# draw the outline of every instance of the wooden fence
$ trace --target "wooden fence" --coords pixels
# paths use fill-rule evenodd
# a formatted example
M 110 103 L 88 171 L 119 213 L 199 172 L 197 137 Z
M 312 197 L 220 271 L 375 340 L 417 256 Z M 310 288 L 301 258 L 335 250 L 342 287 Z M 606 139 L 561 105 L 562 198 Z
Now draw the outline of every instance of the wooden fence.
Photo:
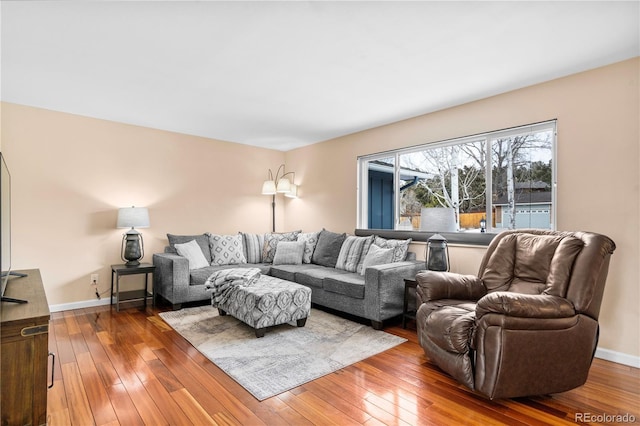
M 476 229 L 480 228 L 480 220 L 484 218 L 486 219 L 486 212 L 478 212 L 476 213 L 462 213 L 458 216 L 460 216 L 460 229 Z
M 480 229 L 480 220 L 486 217 L 486 213 L 482 212 L 477 212 L 475 213 L 461 213 L 459 216 L 460 222 L 460 229 Z M 413 215 L 409 217 L 405 216 L 404 218 L 409 219 L 411 222 L 412 228 L 419 230 L 420 228 L 420 215 Z M 495 228 L 495 223 L 493 225 Z

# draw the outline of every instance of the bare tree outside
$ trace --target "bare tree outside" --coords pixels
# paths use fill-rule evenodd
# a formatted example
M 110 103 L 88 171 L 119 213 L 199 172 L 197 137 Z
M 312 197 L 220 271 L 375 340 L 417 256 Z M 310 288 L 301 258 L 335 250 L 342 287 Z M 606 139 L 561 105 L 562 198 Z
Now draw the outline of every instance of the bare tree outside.
M 480 230 L 480 219 L 491 220 L 490 227 L 515 229 L 525 227 L 551 228 L 555 130 L 553 124 L 541 123 L 528 128 L 522 126 L 520 134 L 515 131 L 501 131 L 474 139 L 469 138 L 459 143 L 427 145 L 418 150 L 396 154 L 397 162 L 385 159 L 378 164 L 393 170 L 393 175 L 397 182 L 394 186 L 395 198 L 398 208 L 396 222 L 403 229 L 420 229 L 420 211 L 426 207 L 441 207 L 453 209 L 459 226 L 462 215 L 466 225 L 457 229 Z

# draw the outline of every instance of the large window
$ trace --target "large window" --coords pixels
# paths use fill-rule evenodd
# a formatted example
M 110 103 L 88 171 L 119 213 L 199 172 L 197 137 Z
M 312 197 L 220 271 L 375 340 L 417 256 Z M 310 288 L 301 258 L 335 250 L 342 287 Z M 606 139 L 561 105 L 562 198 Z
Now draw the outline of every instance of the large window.
M 496 232 L 503 229 L 536 228 L 555 229 L 555 149 L 556 121 L 551 121 L 520 127 L 434 143 L 358 158 L 359 178 L 358 186 L 359 208 L 358 227 L 366 229 L 386 229 L 441 232 Z

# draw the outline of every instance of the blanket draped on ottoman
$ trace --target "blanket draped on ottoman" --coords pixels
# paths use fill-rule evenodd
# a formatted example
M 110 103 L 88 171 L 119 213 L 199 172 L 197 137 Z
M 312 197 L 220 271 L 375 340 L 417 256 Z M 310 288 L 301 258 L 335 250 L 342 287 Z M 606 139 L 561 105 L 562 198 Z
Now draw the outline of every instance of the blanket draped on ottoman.
M 311 291 L 308 287 L 292 282 L 261 274 L 258 268 L 233 268 L 214 272 L 205 283 L 205 288 L 212 291 L 212 306 L 217 307 L 222 315 L 228 313 L 239 320 L 254 328 L 258 337 L 263 336 L 266 327 L 297 321 L 297 326 L 303 326 L 311 308 Z

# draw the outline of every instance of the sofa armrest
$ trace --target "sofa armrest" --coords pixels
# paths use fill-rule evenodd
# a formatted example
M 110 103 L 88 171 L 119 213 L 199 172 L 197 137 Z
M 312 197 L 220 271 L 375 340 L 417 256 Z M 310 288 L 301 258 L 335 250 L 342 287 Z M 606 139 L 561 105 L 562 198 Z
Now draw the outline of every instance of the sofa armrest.
M 169 253 L 157 253 L 153 255 L 153 263 L 156 267 L 154 278 L 155 292 L 159 294 L 172 303 L 181 303 L 186 297 L 190 283 L 190 276 L 189 263 L 188 259 L 177 254 Z
M 499 291 L 488 294 L 480 299 L 476 306 L 476 318 L 479 319 L 486 314 L 495 313 L 513 317 L 545 319 L 564 318 L 573 317 L 576 313 L 573 304 L 568 300 L 560 297 L 549 295 L 533 295 Z
M 376 321 L 381 321 L 402 314 L 404 298 L 404 279 L 415 279 L 416 274 L 424 268 L 424 261 L 403 261 L 394 263 L 372 266 L 368 267 L 365 271 L 365 292 L 364 296 L 365 300 L 364 310 L 367 318 Z
M 418 304 L 433 300 L 444 299 L 455 299 L 476 301 L 485 295 L 487 291 L 480 278 L 472 275 L 465 275 L 448 272 L 426 271 L 422 271 L 416 276 L 417 286 L 416 291 Z

